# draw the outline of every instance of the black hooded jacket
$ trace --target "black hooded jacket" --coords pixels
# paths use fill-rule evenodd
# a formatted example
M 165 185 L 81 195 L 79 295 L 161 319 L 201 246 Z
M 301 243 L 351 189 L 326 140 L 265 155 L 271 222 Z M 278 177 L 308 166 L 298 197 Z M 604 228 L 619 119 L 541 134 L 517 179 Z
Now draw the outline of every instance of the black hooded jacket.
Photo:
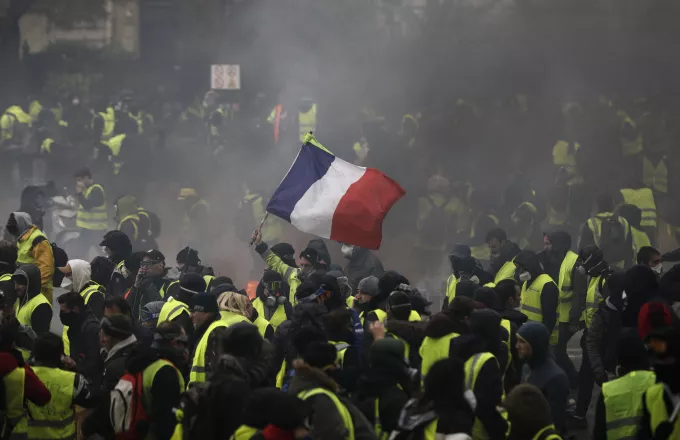
M 15 273 L 15 275 L 19 274 L 25 276 L 28 281 L 25 294 L 22 298 L 18 299 L 20 308 L 25 306 L 30 300 L 41 294 L 41 276 L 39 268 L 32 264 L 20 266 Z M 35 333 L 39 336 L 50 331 L 50 325 L 53 313 L 51 304 L 44 303 L 37 306 L 32 312 L 30 326 Z
M 149 405 L 145 409 L 150 419 L 150 424 L 147 431 L 151 438 L 159 440 L 166 440 L 170 439 L 174 431 L 176 420 L 173 409 L 178 407 L 181 395 L 184 391 L 178 375 L 179 369 L 167 364 L 159 369 L 153 379 L 150 394 L 145 396 Z M 165 359 L 175 365 L 181 364 L 179 356 L 169 350 L 156 349 L 136 345 L 126 362 L 126 370 L 133 374 L 144 371 L 150 365 L 158 359 Z
M 532 348 L 531 358 L 526 361 L 522 375 L 522 383 L 528 383 L 539 388 L 546 398 L 549 404 L 554 424 L 557 430 L 563 432 L 566 426 L 565 413 L 569 391 L 569 382 L 565 373 L 555 362 L 550 353 L 549 345 L 550 333 L 543 324 L 530 322 L 523 325 L 518 331 L 518 336 L 525 340 Z
M 540 297 L 543 323 L 551 333 L 557 323 L 558 317 L 557 313 L 559 298 L 559 290 L 555 282 L 551 283 L 546 283 L 543 288 Z M 519 266 L 528 271 L 531 275 L 531 279 L 525 283 L 528 288 L 538 277 L 544 273 L 541 267 L 540 260 L 538 256 L 532 252 L 528 251 L 523 251 L 515 257 L 515 263 Z
M 507 431 L 507 423 L 496 408 L 501 405 L 503 392 L 502 372 L 499 359 L 487 361 L 480 369 L 474 384 L 473 390 L 477 403 L 475 415 L 483 425 L 490 439 L 504 439 Z M 483 338 L 473 334 L 459 336 L 451 340 L 450 351 L 451 357 L 456 358 L 463 363 L 475 355 L 489 351 L 487 344 Z M 469 379 L 466 372 L 466 381 Z
M 99 336 L 100 324 L 90 308 L 86 305 L 84 310 L 78 315 L 79 325 L 70 326 L 67 333 L 70 345 L 70 357 L 75 361 L 78 370 L 90 383 L 94 388 L 98 388 L 101 379 L 102 365 L 102 360 L 100 354 L 100 347 Z
M 600 304 L 598 310 L 593 314 L 587 334 L 586 346 L 591 367 L 596 374 L 606 371 L 614 373 L 618 362 L 619 344 L 619 336 L 622 329 L 622 316 L 623 304 L 622 295 L 624 288 L 625 276 L 623 272 L 614 272 L 608 278 L 606 283 L 609 293 L 608 297 Z
M 383 275 L 384 271 L 382 264 L 379 258 L 373 254 L 370 250 L 356 246 L 355 246 L 345 268 L 344 272 L 353 291 L 357 289 L 359 282 L 366 277 L 373 276 L 379 278 Z

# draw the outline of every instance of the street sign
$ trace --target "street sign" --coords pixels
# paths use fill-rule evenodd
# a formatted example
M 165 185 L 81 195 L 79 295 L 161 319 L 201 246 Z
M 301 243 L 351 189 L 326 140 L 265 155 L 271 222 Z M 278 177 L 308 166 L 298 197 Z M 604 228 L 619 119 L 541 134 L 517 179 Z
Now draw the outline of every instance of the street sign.
M 240 90 L 240 65 L 211 65 L 211 89 L 218 90 Z

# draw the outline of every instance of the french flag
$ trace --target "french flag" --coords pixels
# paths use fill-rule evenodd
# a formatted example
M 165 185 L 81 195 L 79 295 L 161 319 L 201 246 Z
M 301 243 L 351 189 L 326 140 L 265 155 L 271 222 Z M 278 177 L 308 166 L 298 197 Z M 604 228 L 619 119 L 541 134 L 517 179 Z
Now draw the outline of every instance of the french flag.
M 308 134 L 292 166 L 271 198 L 267 207 L 268 212 L 287 221 L 301 231 L 337 241 L 370 249 L 378 249 L 381 243 L 383 219 L 396 201 L 406 193 L 399 184 L 376 169 L 360 167 L 339 159 Z

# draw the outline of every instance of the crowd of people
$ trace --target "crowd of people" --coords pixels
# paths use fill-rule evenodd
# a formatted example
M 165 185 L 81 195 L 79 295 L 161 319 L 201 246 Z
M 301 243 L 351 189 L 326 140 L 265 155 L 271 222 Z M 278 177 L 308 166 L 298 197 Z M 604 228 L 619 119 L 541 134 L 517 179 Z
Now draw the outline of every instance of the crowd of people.
M 315 238 L 298 254 L 289 243 L 265 243 L 261 228 L 252 233 L 252 251 L 267 265 L 256 285 L 242 288 L 202 263 L 197 250 L 186 246 L 170 261 L 159 249 L 137 250 L 126 230 L 110 230 L 99 237 L 106 256 L 60 261 L 60 253 L 26 212 L 12 212 L 6 224 L 8 240 L 0 241 L 0 285 L 3 307 L 0 343 L 3 397 L 3 437 L 12 439 L 141 438 L 175 439 L 384 439 L 556 439 L 582 435 L 586 427 L 592 438 L 672 439 L 678 434 L 677 407 L 680 344 L 677 289 L 680 271 L 676 266 L 663 274 L 663 261 L 674 260 L 674 252 L 664 255 L 649 245 L 634 250 L 625 219 L 592 217 L 583 228 L 579 247 L 572 246 L 571 233 L 559 229 L 544 234 L 541 252 L 521 248 L 499 227 L 488 228 L 484 240 L 489 261 L 475 259 L 472 245 L 456 244 L 449 258 L 451 269 L 442 310 L 432 310 L 432 303 L 403 274 L 385 269 L 372 251 L 344 243 L 345 267 L 332 263 L 325 241 Z M 569 340 L 581 333 L 582 360 L 577 370 L 566 351 Z M 90 210 L 101 204 L 88 173 L 76 173 L 84 193 L 95 198 Z M 54 333 L 52 306 L 55 286 L 67 289 L 57 297 L 61 335 Z M 585 418 L 593 396 L 598 396 L 592 425 Z M 614 212 L 610 199 L 601 198 L 601 212 Z M 82 219 L 96 223 L 96 214 Z
M 288 242 L 281 221 L 271 219 L 249 236 L 265 214 L 267 188 L 278 179 L 266 167 L 252 168 L 231 221 L 253 263 L 250 274 L 216 271 L 198 257 L 216 242 L 220 217 L 196 186 L 183 186 L 172 198 L 182 206 L 170 218 L 155 214 L 143 201 L 138 180 L 156 161 L 148 159 L 164 149 L 166 135 L 187 129 L 206 148 L 197 153 L 221 166 L 222 155 L 233 150 L 238 108 L 212 91 L 171 116 L 162 108 L 146 112 L 126 93 L 117 102 L 84 104 L 75 93 L 63 107 L 36 100 L 10 107 L 0 116 L 2 164 L 18 163 L 19 181 L 35 174 L 35 157 L 47 162 L 47 176 L 63 182 L 77 163 L 89 165 L 74 172 L 75 238 L 63 243 L 43 217 L 50 186 L 25 187 L 19 209 L 9 215 L 0 247 L 0 289 L 2 296 L 0 347 L 2 438 L 31 440 L 87 438 L 124 439 L 476 439 L 551 440 L 573 437 L 652 440 L 680 438 L 678 415 L 680 336 L 680 268 L 663 269 L 680 259 L 680 251 L 664 253 L 658 250 L 680 236 L 674 181 L 676 160 L 669 148 L 676 136 L 673 113 L 618 103 L 614 97 L 582 105 L 571 101 L 544 118 L 553 121 L 554 131 L 542 129 L 539 106 L 522 94 L 484 108 L 463 98 L 445 109 L 425 108 L 391 119 L 366 108 L 345 143 L 354 163 L 377 167 L 401 182 L 410 193 L 386 220 L 386 248 L 398 241 L 399 255 L 379 254 L 357 246 L 314 238 L 299 252 Z M 306 133 L 317 129 L 317 104 L 311 98 L 277 104 L 263 121 L 273 148 L 298 145 Z M 172 258 L 161 252 L 161 217 L 164 225 L 181 217 L 182 230 Z M 499 164 L 477 158 L 496 152 L 500 138 L 528 146 Z M 453 146 L 470 145 L 477 149 L 450 166 L 451 146 L 439 142 L 452 130 Z M 580 337 L 580 362 L 573 363 L 569 343 Z M 618 175 L 601 172 L 604 159 L 619 169 Z M 331 261 L 333 249 L 343 255 L 344 265 Z M 505 165 L 523 174 L 499 175 Z M 254 146 L 247 164 L 259 162 Z M 537 172 L 544 156 L 553 164 Z M 169 200 L 154 196 L 155 209 Z

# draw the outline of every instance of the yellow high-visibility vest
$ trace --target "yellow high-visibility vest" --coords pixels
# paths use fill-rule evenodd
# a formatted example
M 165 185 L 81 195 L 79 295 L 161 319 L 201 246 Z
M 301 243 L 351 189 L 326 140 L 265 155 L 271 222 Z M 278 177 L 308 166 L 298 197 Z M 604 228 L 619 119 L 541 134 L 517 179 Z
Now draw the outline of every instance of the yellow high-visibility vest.
M 13 425 L 12 436 L 9 438 L 24 438 L 27 431 L 27 417 L 24 392 L 25 386 L 25 370 L 23 366 L 14 369 L 3 378 L 4 385 L 5 403 L 6 408 L 4 430 L 9 428 L 8 424 Z M 3 438 L 9 433 L 3 432 L 2 434 Z
M 165 359 L 158 359 L 145 368 L 142 374 L 143 394 L 142 398 L 144 406 L 147 408 L 151 408 L 153 404 L 152 399 L 151 392 L 154 380 L 156 375 L 160 369 L 166 366 L 171 366 L 175 371 L 178 377 L 180 387 L 180 391 L 185 390 L 185 383 L 184 378 L 181 373 L 173 363 Z
M 280 324 L 288 319 L 286 314 L 284 305 L 277 305 L 276 309 L 270 318 L 269 322 L 275 330 Z M 253 308 L 257 311 L 258 315 L 264 318 L 265 316 L 265 306 L 261 299 L 258 297 L 252 301 Z
M 500 282 L 507 279 L 515 280 L 515 273 L 517 268 L 514 263 L 514 257 L 513 259 L 505 263 L 500 269 L 497 273 L 494 279 L 494 284 L 496 285 Z
M 590 323 L 592 319 L 592 317 L 599 307 L 599 305 L 603 299 L 600 290 L 600 284 L 602 280 L 602 276 L 598 276 L 590 279 L 586 298 L 585 309 L 582 316 L 584 321 L 585 321 L 586 327 L 590 327 Z
M 317 107 L 314 103 L 311 108 L 306 112 L 298 112 L 299 132 L 299 140 L 304 143 L 304 140 L 307 133 L 316 131 L 317 119 Z
M 117 226 L 117 229 L 120 230 L 123 223 L 131 219 L 131 223 L 133 226 L 133 237 L 129 238 L 134 242 L 138 241 L 139 235 L 139 216 L 136 214 L 132 214 L 126 216 L 120 220 Z
M 424 378 L 428 373 L 430 368 L 438 361 L 449 357 L 451 339 L 460 336 L 456 333 L 451 333 L 439 338 L 425 337 L 422 342 L 419 351 L 420 356 L 422 360 L 421 365 L 421 373 Z
M 21 300 L 17 298 L 14 305 L 15 314 L 20 324 L 31 327 L 31 322 L 32 314 L 39 305 L 46 304 L 52 309 L 52 305 L 41 292 L 22 305 L 21 304 Z M 19 351 L 21 352 L 25 362 L 28 362 L 30 355 L 30 350 L 20 348 Z
M 553 154 L 553 164 L 557 167 L 565 168 L 569 172 L 576 174 L 576 152 L 581 148 L 580 143 L 576 142 L 569 142 L 562 140 L 558 140 L 553 147 L 552 156 Z
M 95 230 L 104 231 L 108 230 L 108 216 L 106 198 L 105 192 L 102 186 L 98 184 L 93 184 L 85 190 L 83 194 L 84 198 L 88 199 L 92 192 L 96 189 L 101 190 L 103 197 L 103 203 L 100 205 L 89 210 L 85 210 L 83 206 L 79 205 L 76 222 L 77 227 L 88 230 Z
M 646 390 L 643 400 L 645 406 L 650 416 L 650 425 L 649 427 L 652 434 L 652 438 L 656 438 L 656 431 L 663 422 L 667 422 L 670 417 L 669 411 L 666 405 L 664 397 L 665 392 L 665 387 L 663 383 L 656 383 Z M 676 417 L 674 421 L 672 431 L 668 439 L 671 440 L 680 440 L 680 417 Z
M 112 137 L 107 140 L 108 141 L 103 142 L 110 150 L 111 155 L 109 156 L 109 160 L 112 164 L 113 174 L 117 176 L 120 172 L 124 162 L 119 159 L 122 146 L 126 138 L 126 134 L 119 134 Z
M 188 305 L 174 298 L 170 297 L 167 301 L 162 307 L 158 317 L 157 326 L 163 323 L 163 322 L 172 321 L 178 317 L 183 313 L 187 313 L 188 316 L 190 313 Z
M 640 225 L 644 228 L 657 228 L 657 208 L 655 202 L 654 195 L 651 189 L 647 188 L 633 189 L 628 188 L 620 190 L 626 204 L 630 204 L 639 208 L 642 212 L 642 219 Z
M 205 357 L 207 349 L 209 337 L 213 330 L 219 327 L 228 327 L 230 324 L 220 319 L 212 323 L 208 328 L 198 343 L 194 355 L 190 372 L 189 384 L 196 383 L 201 383 L 206 381 L 206 372 Z
M 541 296 L 543 288 L 547 283 L 555 283 L 550 276 L 546 274 L 541 274 L 534 280 L 524 282 L 522 289 L 520 310 L 527 316 L 529 321 L 543 323 L 543 312 L 541 302 Z M 557 344 L 558 336 L 558 327 L 556 324 L 550 337 L 550 344 L 553 345 Z
M 573 270 L 578 258 L 577 254 L 571 251 L 568 251 L 561 264 L 558 283 L 559 293 L 559 307 L 558 305 L 559 319 L 559 323 L 568 323 L 571 310 L 573 306 L 574 295 L 572 281 Z
M 532 440 L 562 440 L 562 438 L 555 429 L 554 425 L 548 425 L 540 430 L 535 435 Z
M 354 440 L 354 426 L 350 412 L 347 408 L 338 398 L 335 394 L 321 387 L 306 390 L 298 394 L 298 398 L 302 400 L 306 400 L 311 397 L 319 395 L 323 395 L 329 398 L 334 404 L 345 425 L 346 431 L 345 440 Z
M 643 181 L 646 186 L 657 192 L 666 194 L 668 191 L 668 170 L 666 164 L 666 158 L 664 157 L 658 162 L 656 166 L 645 156 L 643 159 Z
M 38 406 L 28 401 L 28 409 L 31 416 L 27 421 L 28 439 L 44 439 L 65 440 L 75 438 L 76 433 L 75 414 L 73 403 L 73 393 L 75 373 L 55 368 L 37 366 L 32 369 L 50 392 L 51 396 L 49 403 L 44 406 Z
M 642 414 L 642 395 L 657 381 L 654 373 L 650 371 L 632 371 L 624 376 L 609 382 L 603 383 L 602 392 L 604 400 L 607 430 L 607 440 L 622 440 L 635 437 Z
M 454 274 L 451 274 L 447 280 L 446 291 L 446 296 L 448 300 L 448 303 L 451 304 L 451 303 L 455 297 L 456 293 L 456 287 L 459 281 Z
M 464 364 L 465 370 L 465 389 L 468 390 L 474 391 L 477 378 L 482 368 L 487 362 L 492 360 L 497 362 L 497 358 L 488 352 L 478 353 L 470 357 Z M 475 439 L 485 439 L 489 437 L 483 425 L 479 419 L 475 417 L 473 425 L 472 436 Z
M 39 237 L 44 237 L 46 241 L 47 239 L 46 235 L 36 227 L 33 227 L 33 230 L 30 235 L 26 238 L 17 242 L 18 251 L 17 262 L 18 266 L 30 264 L 34 264 L 35 261 L 31 253 L 33 246 L 33 242 Z

